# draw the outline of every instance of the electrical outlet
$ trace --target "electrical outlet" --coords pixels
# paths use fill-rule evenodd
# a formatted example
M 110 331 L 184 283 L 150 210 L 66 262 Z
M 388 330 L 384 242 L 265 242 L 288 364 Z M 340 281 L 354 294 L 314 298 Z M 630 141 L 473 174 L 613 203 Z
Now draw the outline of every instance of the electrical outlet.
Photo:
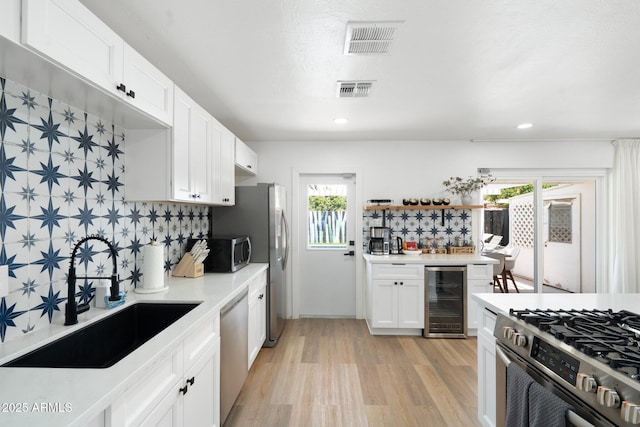
M 8 286 L 8 265 L 1 265 L 0 268 L 0 298 L 3 297 L 7 296 L 9 291 Z

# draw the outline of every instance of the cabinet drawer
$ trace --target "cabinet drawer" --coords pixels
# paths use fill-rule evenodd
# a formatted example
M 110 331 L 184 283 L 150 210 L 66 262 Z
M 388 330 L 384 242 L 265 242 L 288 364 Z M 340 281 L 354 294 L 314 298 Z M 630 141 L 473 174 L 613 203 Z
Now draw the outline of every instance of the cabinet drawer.
M 184 370 L 186 371 L 190 369 L 199 357 L 212 349 L 215 341 L 219 336 L 219 314 L 212 316 L 208 316 L 199 323 L 197 325 L 194 332 L 187 337 L 184 342 Z
M 405 264 L 374 264 L 372 267 L 372 279 L 424 279 L 424 265 L 420 264 L 415 265 Z
M 493 276 L 493 264 L 468 264 L 467 267 L 467 280 L 480 279 L 491 279 Z

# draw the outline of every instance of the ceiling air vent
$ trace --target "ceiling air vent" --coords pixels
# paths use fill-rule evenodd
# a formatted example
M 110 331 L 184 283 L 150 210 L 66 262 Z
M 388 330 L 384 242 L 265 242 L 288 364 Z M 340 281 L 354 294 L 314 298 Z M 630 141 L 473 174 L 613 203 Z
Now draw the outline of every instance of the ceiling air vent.
M 351 22 L 347 23 L 347 27 L 346 40 L 344 50 L 344 55 L 361 55 L 384 54 L 388 53 L 395 36 L 398 28 L 402 22 L 400 21 L 391 21 L 387 22 Z
M 338 81 L 337 98 L 344 98 L 369 97 L 371 93 L 374 81 Z

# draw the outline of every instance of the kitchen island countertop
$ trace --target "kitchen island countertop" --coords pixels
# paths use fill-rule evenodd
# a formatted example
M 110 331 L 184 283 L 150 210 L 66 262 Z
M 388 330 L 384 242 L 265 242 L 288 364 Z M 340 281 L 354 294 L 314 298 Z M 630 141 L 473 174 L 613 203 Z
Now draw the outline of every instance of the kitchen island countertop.
M 541 294 L 533 293 L 510 293 L 506 294 L 498 293 L 476 293 L 471 296 L 474 301 L 497 314 L 502 313 L 508 313 L 510 309 L 597 309 L 627 310 L 633 312 L 640 312 L 640 294 L 613 294 L 591 293 L 545 293 Z
M 0 367 L 2 382 L 0 391 L 0 425 L 60 426 L 85 425 L 104 410 L 127 389 L 153 367 L 158 360 L 166 355 L 194 330 L 200 320 L 217 312 L 228 302 L 245 289 L 252 279 L 267 269 L 268 264 L 257 263 L 249 265 L 235 273 L 208 273 L 198 278 L 183 278 L 167 277 L 164 282 L 169 288 L 166 292 L 139 294 L 129 291 L 126 304 L 110 310 L 94 308 L 78 316 L 79 324 L 71 326 L 63 326 L 64 316 L 58 316 L 54 324 L 0 345 L 0 364 L 5 363 L 42 345 L 88 325 L 136 302 L 150 301 L 157 302 L 202 302 L 189 312 L 113 366 L 103 369 L 26 368 Z

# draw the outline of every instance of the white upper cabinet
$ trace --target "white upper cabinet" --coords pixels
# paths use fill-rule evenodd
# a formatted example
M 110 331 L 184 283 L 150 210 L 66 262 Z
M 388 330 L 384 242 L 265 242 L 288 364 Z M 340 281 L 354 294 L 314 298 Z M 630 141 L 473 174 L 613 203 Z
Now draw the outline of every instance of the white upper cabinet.
M 21 13 L 21 0 L 2 0 L 2 13 L 0 13 L 0 37 L 3 37 L 15 43 L 20 43 Z
M 250 175 L 254 176 L 257 175 L 258 169 L 258 157 L 256 153 L 241 140 L 236 137 L 235 142 L 235 164 L 236 172 L 242 175 Z
M 116 87 L 122 81 L 124 41 L 77 0 L 23 0 L 22 42 L 26 45 L 92 82 L 113 93 L 119 95 Z
M 125 43 L 124 48 L 124 59 L 123 64 L 124 68 L 122 81 L 126 88 L 123 93 L 123 98 L 141 110 L 170 125 L 173 123 L 174 87 L 173 81 L 168 78 L 136 51 Z
M 214 153 L 212 161 L 213 175 L 213 203 L 220 205 L 235 205 L 235 175 L 234 171 L 235 147 L 235 135 L 214 119 Z
M 163 123 L 171 124 L 173 83 L 156 68 L 130 47 L 113 31 L 77 0 L 23 0 L 22 19 L 22 43 L 91 83 L 129 103 Z
M 213 117 L 181 90 L 175 86 L 174 122 L 173 131 L 173 199 L 178 200 L 205 203 L 212 203 L 212 187 L 213 183 L 212 174 L 213 145 L 212 132 Z

